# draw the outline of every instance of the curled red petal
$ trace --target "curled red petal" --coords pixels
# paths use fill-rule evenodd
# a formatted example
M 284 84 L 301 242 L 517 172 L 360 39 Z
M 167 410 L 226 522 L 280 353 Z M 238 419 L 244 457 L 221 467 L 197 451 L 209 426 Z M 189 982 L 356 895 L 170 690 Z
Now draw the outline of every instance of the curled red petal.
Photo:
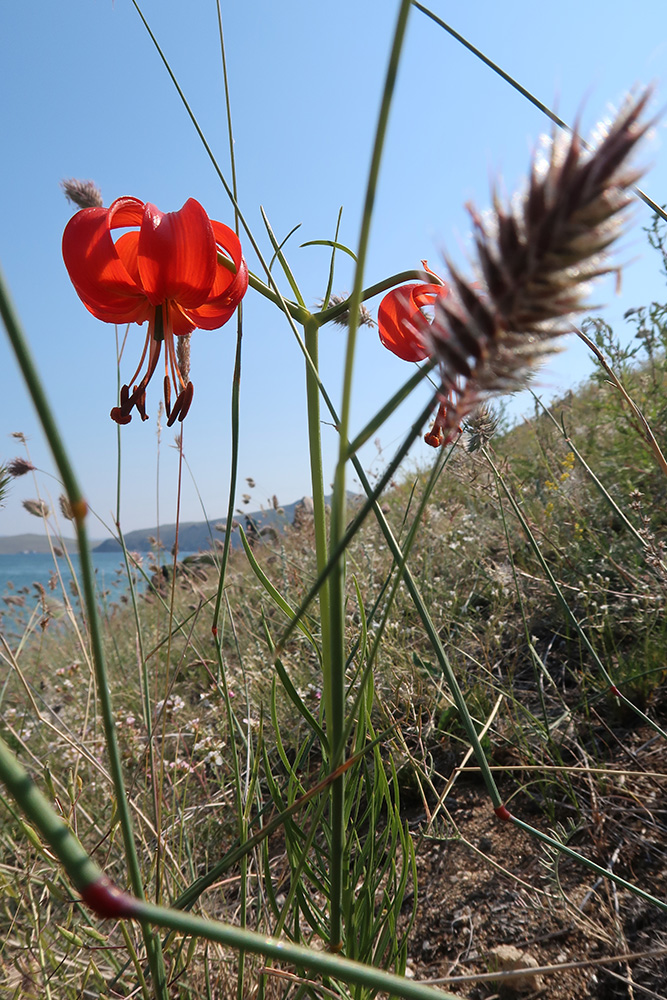
M 111 205 L 108 210 L 110 218 L 110 228 L 121 228 L 135 226 L 140 226 L 143 218 L 145 206 L 143 202 L 136 198 L 129 196 L 124 196 L 115 200 Z
M 138 243 L 139 235 L 138 231 L 132 231 L 123 234 L 116 240 L 115 245 L 116 251 L 123 263 L 127 272 L 139 287 L 141 287 L 141 282 L 138 267 Z
M 421 308 L 432 304 L 438 296 L 448 294 L 447 286 L 431 284 L 415 284 L 400 287 L 392 290 L 381 301 L 378 311 L 378 324 L 380 339 L 384 346 L 403 360 L 413 362 L 425 360 L 430 354 L 418 331 L 424 320 Z
M 216 245 L 211 223 L 202 206 L 195 199 L 189 199 L 178 212 L 162 213 L 154 205 L 146 204 L 138 240 L 138 267 L 141 283 L 148 298 L 154 306 L 169 300 L 175 301 L 185 310 L 202 305 L 209 298 L 216 276 Z
M 210 220 L 218 250 L 230 258 L 236 267 L 236 275 L 222 264 L 218 263 L 211 293 L 207 301 L 197 308 L 185 311 L 195 326 L 204 329 L 214 329 L 223 325 L 230 319 L 247 291 L 248 285 L 248 271 L 239 239 L 229 227 L 215 220 Z
M 76 291 L 90 312 L 98 318 L 110 322 L 142 322 L 147 317 L 149 306 L 142 288 L 128 271 L 114 244 L 110 230 L 117 225 L 130 225 L 144 205 L 136 199 L 124 198 L 116 201 L 108 208 L 89 208 L 77 213 L 68 223 L 63 234 L 62 249 L 64 262 Z
M 192 332 L 196 325 L 188 317 L 175 303 L 169 303 L 163 307 L 166 311 L 165 316 L 165 324 L 168 324 L 172 334 L 175 336 L 181 336 L 186 335 Z
M 238 236 L 230 227 L 216 220 L 210 220 L 217 246 L 225 252 L 234 262 L 237 267 L 237 269 L 242 259 L 242 247 Z

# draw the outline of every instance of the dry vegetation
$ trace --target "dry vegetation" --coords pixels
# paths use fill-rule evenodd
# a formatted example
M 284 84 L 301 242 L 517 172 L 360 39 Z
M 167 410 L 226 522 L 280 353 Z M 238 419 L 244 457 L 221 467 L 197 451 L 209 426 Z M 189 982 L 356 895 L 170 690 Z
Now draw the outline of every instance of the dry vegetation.
M 665 705 L 665 475 L 631 410 L 603 373 L 518 427 L 501 430 L 480 450 L 453 449 L 424 510 L 409 562 L 475 718 L 485 726 L 483 745 L 511 811 L 651 894 L 664 899 L 667 885 L 665 742 L 649 722 L 662 722 Z M 519 830 L 496 819 L 416 612 L 402 586 L 388 604 L 393 559 L 371 518 L 349 549 L 349 641 L 354 644 L 365 616 L 369 639 L 384 629 L 373 672 L 374 698 L 362 733 L 364 741 L 381 733 L 381 755 L 363 760 L 360 781 L 376 782 L 383 763 L 389 788 L 375 816 L 356 803 L 359 840 L 375 837 L 377 870 L 398 848 L 386 812 L 399 802 L 416 854 L 417 893 L 407 877 L 397 924 L 409 975 L 421 979 L 489 974 L 518 964 L 525 977 L 449 984 L 462 997 L 522 994 L 564 998 L 658 996 L 667 993 L 667 918 L 662 910 L 551 852 Z M 224 597 L 221 672 L 210 630 L 218 572 L 210 556 L 179 564 L 173 592 L 170 577 L 136 599 L 107 597 L 104 629 L 118 732 L 148 895 L 170 902 L 234 848 L 241 828 L 248 836 L 267 824 L 279 801 L 292 802 L 320 778 L 317 745 L 275 670 L 271 648 L 287 621 L 242 551 L 232 553 Z M 19 636 L 10 629 L 13 607 L 7 604 L 1 658 L 3 735 L 102 867 L 122 885 L 126 879 L 86 634 L 77 598 L 56 589 L 26 596 L 38 609 L 32 628 Z M 81 906 L 46 849 L 5 799 L 2 822 L 0 992 L 6 997 L 130 997 L 142 986 L 141 937 L 135 928 L 98 922 Z M 197 900 L 196 911 L 258 929 L 318 940 L 317 840 L 302 899 L 291 879 L 294 847 L 307 816 L 299 813 L 228 867 Z M 635 313 L 637 357 L 620 348 L 604 325 L 588 326 L 661 443 L 667 440 L 663 313 Z M 168 954 L 171 996 L 221 998 L 237 994 L 237 957 L 212 944 L 171 941 Z M 296 525 L 254 544 L 254 557 L 286 602 L 298 608 L 315 576 L 312 526 L 306 513 Z M 299 633 L 286 644 L 280 663 L 302 702 L 318 719 L 321 673 L 313 643 Z M 381 500 L 397 537 L 406 532 L 430 473 L 428 469 L 389 489 Z M 561 594 L 624 699 L 616 698 L 557 596 Z M 248 959 L 244 996 L 260 995 L 259 961 Z M 260 989 L 270 996 L 298 991 L 296 985 L 269 975 Z M 360 666 L 351 649 L 350 692 L 358 685 Z M 378 878 L 375 900 L 401 871 Z M 557 973 L 530 968 L 567 965 Z M 317 637 L 316 616 L 304 620 Z

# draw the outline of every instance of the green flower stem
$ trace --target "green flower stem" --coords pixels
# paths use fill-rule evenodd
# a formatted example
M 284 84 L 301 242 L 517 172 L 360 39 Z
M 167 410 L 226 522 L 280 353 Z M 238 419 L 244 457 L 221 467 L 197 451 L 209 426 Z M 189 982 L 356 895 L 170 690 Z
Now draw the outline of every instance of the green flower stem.
M 369 513 L 378 511 L 377 500 L 391 480 L 416 439 L 435 404 L 435 399 L 430 401 L 414 422 L 407 436 L 373 489 L 365 478 L 361 481 L 367 493 L 367 499 L 363 506 L 355 515 L 335 549 L 331 550 L 328 561 L 283 633 L 277 648 L 278 656 L 284 649 L 287 641 L 295 628 L 299 627 L 308 608 L 331 573 L 338 560 L 342 558 L 350 543 L 360 529 Z M 356 472 L 361 467 L 356 456 L 352 456 Z M 338 419 L 334 409 L 331 413 L 334 421 Z
M 318 575 L 322 573 L 328 562 L 327 521 L 324 488 L 320 425 L 320 393 L 318 373 L 318 326 L 312 316 L 305 325 L 305 348 L 311 364 L 306 364 L 306 376 L 308 427 L 316 554 Z M 327 736 L 333 755 L 330 761 L 330 769 L 335 769 L 337 762 L 337 738 L 339 731 L 334 724 L 336 699 L 338 692 L 334 690 L 333 663 L 332 621 L 329 582 L 325 581 L 319 592 L 324 712 Z M 330 842 L 331 924 L 329 946 L 332 951 L 339 951 L 341 938 L 340 912 L 342 893 L 342 866 L 343 844 L 341 837 L 342 823 L 336 823 L 336 817 L 342 818 L 342 800 L 343 776 L 331 785 L 332 838 Z
M 360 300 L 362 302 L 405 282 L 414 281 L 425 283 L 438 284 L 438 277 L 419 269 L 409 269 L 395 274 L 374 284 L 362 290 Z M 249 286 L 280 308 L 287 311 L 292 318 L 303 326 L 310 314 L 306 308 L 277 294 L 273 289 L 253 273 L 249 271 Z M 342 315 L 350 309 L 351 298 L 314 314 L 320 327 Z M 220 255 L 218 259 L 222 264 L 226 260 Z
M 380 108 L 367 184 L 358 249 L 358 258 L 349 309 L 350 315 L 345 360 L 340 423 L 339 457 L 334 478 L 330 533 L 331 547 L 335 548 L 345 532 L 346 512 L 346 469 L 354 360 L 364 268 L 370 235 L 371 221 L 382 154 L 398 67 L 411 4 L 409 0 L 401 0 L 394 35 Z M 345 712 L 346 687 L 345 682 L 345 563 L 342 555 L 332 569 L 329 585 L 331 662 L 331 692 L 328 734 L 333 751 L 333 766 L 338 763 L 344 752 Z M 344 882 L 345 817 L 344 812 L 344 775 L 333 784 L 331 792 L 330 948 L 337 951 L 342 945 L 342 905 Z
M 421 283 L 440 284 L 440 280 L 437 276 L 419 269 L 409 269 L 395 274 L 374 284 L 362 290 L 360 296 L 360 302 L 365 301 L 400 284 L 410 281 L 417 281 Z M 351 297 L 346 300 L 331 307 L 322 310 L 315 314 L 319 325 L 322 326 L 342 315 L 350 309 Z
M 327 524 L 320 428 L 321 424 L 319 386 L 317 378 L 319 367 L 318 341 L 319 331 L 316 321 L 311 317 L 305 326 L 305 345 L 311 364 L 306 366 L 307 415 L 314 521 L 316 558 L 318 574 L 322 573 L 328 561 Z M 326 581 L 322 587 L 319 594 L 322 639 L 321 646 L 323 677 L 323 691 L 325 716 L 329 721 L 332 709 L 331 672 L 331 652 L 329 630 L 329 587 Z
M 96 600 L 93 568 L 85 523 L 87 505 L 73 470 L 51 408 L 45 393 L 2 273 L 0 270 L 0 312 L 16 357 L 36 409 L 73 511 L 80 557 L 80 569 L 105 737 L 131 886 L 136 897 L 143 898 L 143 883 L 133 833 L 130 811 L 123 779 L 121 759 L 117 740 Z M 165 970 L 159 938 L 145 928 L 145 941 L 156 997 L 167 999 Z
M 224 540 L 217 590 L 212 622 L 212 633 L 219 646 L 218 629 L 227 566 L 229 558 L 233 528 L 238 469 L 240 430 L 240 398 L 242 351 L 242 303 L 238 309 L 237 326 L 237 341 L 232 385 L 231 406 L 231 451 L 230 482 Z M 219 647 L 218 655 L 220 658 L 221 652 Z

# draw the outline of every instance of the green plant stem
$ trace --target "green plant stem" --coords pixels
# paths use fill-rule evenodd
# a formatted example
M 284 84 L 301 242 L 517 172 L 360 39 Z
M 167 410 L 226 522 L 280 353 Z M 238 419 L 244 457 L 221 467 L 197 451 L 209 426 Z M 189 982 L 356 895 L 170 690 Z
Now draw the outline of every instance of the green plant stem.
M 438 276 L 420 269 L 408 269 L 394 274 L 374 284 L 363 289 L 360 296 L 360 303 L 369 299 L 400 284 L 411 281 L 435 284 L 439 283 Z M 323 309 L 315 315 L 320 326 L 332 321 L 350 309 L 351 305 L 351 297 L 346 300 L 328 308 Z
M 73 512 L 80 558 L 80 569 L 105 737 L 119 820 L 121 827 L 130 882 L 134 895 L 139 899 L 143 898 L 143 882 L 132 827 L 129 805 L 124 784 L 121 759 L 117 739 L 95 592 L 94 573 L 85 523 L 87 506 L 72 467 L 9 293 L 3 275 L 0 270 L 0 311 L 7 333 L 51 450 Z M 166 976 L 159 937 L 145 927 L 144 934 L 155 994 L 161 1000 L 167 1000 Z
M 102 874 L 98 866 L 94 863 L 78 840 L 60 817 L 23 767 L 16 759 L 4 740 L 0 737 L 0 777 L 23 813 L 39 832 L 65 868 L 71 881 L 79 891 L 100 878 Z M 39 850 L 43 850 L 42 844 L 33 831 L 30 838 L 34 846 Z
M 306 366 L 307 413 L 309 450 L 313 505 L 316 558 L 318 574 L 322 573 L 328 562 L 327 519 L 325 499 L 320 426 L 321 428 L 319 385 L 316 377 L 319 369 L 318 345 L 319 331 L 316 321 L 312 317 L 305 325 L 305 346 L 312 364 Z M 323 678 L 325 717 L 329 719 L 332 711 L 331 672 L 331 652 L 329 630 L 329 582 L 325 582 L 319 593 L 321 630 L 321 647 Z
M 581 854 L 575 851 L 556 839 L 531 826 L 512 814 L 510 818 L 512 824 L 537 839 L 563 854 L 582 864 L 598 875 L 609 880 L 663 911 L 667 911 L 667 901 L 659 899 L 618 875 L 608 868 L 603 867 Z
M 223 591 L 232 539 L 236 491 L 238 476 L 238 466 L 240 431 L 240 396 L 242 353 L 242 336 L 243 330 L 242 305 L 238 308 L 237 327 L 237 340 L 234 369 L 232 381 L 231 408 L 231 449 L 230 482 L 223 548 L 220 567 L 217 592 L 212 621 L 212 633 L 218 642 L 218 629 Z
M 227 516 L 212 628 L 215 641 L 231 746 L 239 837 L 241 843 L 247 839 L 248 829 L 236 742 L 232 737 L 234 724 L 234 718 L 222 655 L 222 644 L 218 631 L 221 604 L 231 545 L 237 484 L 240 431 L 240 396 L 242 363 L 243 309 L 241 304 L 237 313 L 237 340 L 232 387 L 231 412 L 231 461 Z M 217 11 L 225 97 L 225 101 L 233 196 L 235 208 L 235 228 L 238 236 L 239 224 L 238 193 L 233 131 L 221 8 L 218 1 Z M 247 856 L 240 858 L 240 927 L 245 927 L 247 919 L 247 881 L 248 871 Z M 240 1000 L 244 993 L 245 953 L 242 949 L 238 955 L 237 996 Z
M 611 382 L 619 392 L 629 407 L 637 423 L 638 430 L 650 448 L 656 461 L 663 473 L 667 475 L 667 461 L 654 435 L 648 422 L 639 408 L 624 387 L 595 343 L 589 339 L 584 332 L 575 327 L 574 331 L 577 335 L 588 347 L 595 356 L 608 375 Z
M 339 434 L 339 457 L 335 472 L 330 531 L 331 547 L 335 548 L 345 532 L 346 512 L 346 468 L 355 349 L 364 273 L 376 189 L 396 77 L 411 4 L 409 0 L 401 0 L 386 74 L 367 183 L 358 249 L 353 290 L 350 300 L 350 317 L 346 349 Z M 345 563 L 342 555 L 333 567 L 329 584 L 331 660 L 331 697 L 328 735 L 333 749 L 333 765 L 337 765 L 344 752 L 345 710 Z M 343 775 L 331 787 L 331 835 L 330 878 L 331 882 L 330 949 L 337 950 L 342 946 L 342 903 L 344 883 L 344 846 L 345 842 L 344 779 Z
M 137 905 L 136 919 L 166 928 L 170 928 L 184 935 L 190 935 L 254 954 L 262 955 L 282 963 L 289 963 L 331 979 L 367 988 L 373 995 L 378 992 L 405 1000 L 460 1000 L 453 995 L 429 986 L 340 956 L 262 935 L 258 933 L 224 924 L 205 920 L 189 913 L 164 908 L 143 902 Z
M 328 562 L 327 519 L 324 492 L 320 426 L 320 404 L 318 370 L 318 326 L 312 317 L 305 325 L 305 347 L 312 364 L 306 366 L 306 377 L 309 443 L 316 554 L 318 574 L 322 573 Z M 337 737 L 339 730 L 335 724 L 340 693 L 334 686 L 332 629 L 335 628 L 332 617 L 330 583 L 326 580 L 319 592 L 324 709 L 329 744 L 333 752 L 330 768 L 335 769 L 337 762 Z M 332 835 L 330 845 L 331 915 L 330 950 L 339 951 L 341 937 L 340 911 L 342 892 L 342 789 L 344 780 L 342 776 L 331 786 Z
M 367 499 L 361 508 L 355 515 L 335 549 L 330 550 L 328 562 L 312 586 L 281 637 L 278 647 L 280 653 L 283 649 L 294 628 L 298 628 L 308 608 L 317 595 L 320 589 L 329 577 L 338 559 L 342 558 L 350 543 L 360 529 L 370 511 L 377 513 L 379 509 L 377 502 L 380 496 L 395 474 L 436 404 L 435 397 L 425 407 L 414 422 L 407 436 L 384 471 L 375 487 L 371 487 L 364 473 L 356 455 L 352 455 L 352 461 L 367 494 Z M 338 422 L 336 410 L 329 408 L 334 422 Z
M 348 457 L 356 453 L 372 436 L 398 407 L 421 383 L 425 378 L 429 378 L 430 373 L 436 364 L 435 360 L 429 360 L 419 367 L 412 377 L 388 400 L 348 446 Z M 437 399 L 433 399 L 432 408 L 436 405 Z

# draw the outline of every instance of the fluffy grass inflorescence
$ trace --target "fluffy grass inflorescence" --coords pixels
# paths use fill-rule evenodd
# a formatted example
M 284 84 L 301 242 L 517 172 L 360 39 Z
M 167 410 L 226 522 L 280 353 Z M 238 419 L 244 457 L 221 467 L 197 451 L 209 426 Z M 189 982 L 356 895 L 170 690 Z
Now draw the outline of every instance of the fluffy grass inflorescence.
M 95 183 L 91 180 L 82 180 L 71 178 L 61 181 L 61 187 L 68 201 L 81 209 L 93 207 L 103 207 L 104 202 L 101 192 Z
M 32 471 L 35 471 L 35 467 L 29 460 L 19 457 L 7 462 L 7 472 L 14 478 L 18 478 Z
M 581 311 L 588 281 L 612 271 L 603 254 L 622 231 L 624 211 L 633 199 L 629 191 L 641 173 L 625 166 L 629 157 L 649 126 L 638 121 L 650 96 L 647 92 L 625 106 L 594 153 L 587 153 L 576 133 L 564 144 L 553 141 L 550 162 L 542 175 L 534 162 L 526 194 L 516 209 L 506 209 L 495 194 L 491 220 L 486 222 L 471 208 L 479 268 L 484 285 L 467 281 L 448 260 L 453 294 L 436 302 L 433 323 L 425 323 L 420 333 L 430 343 L 438 361 L 443 394 L 447 399 L 446 416 L 441 428 L 445 441 L 455 435 L 462 420 L 490 396 L 524 388 L 545 356 L 557 349 L 556 340 L 569 330 L 566 317 Z
M 338 293 L 331 296 L 326 304 L 323 298 L 318 304 L 320 309 L 331 308 L 346 302 L 349 298 L 348 293 Z M 358 326 L 365 326 L 374 327 L 376 323 L 367 307 L 362 302 L 359 307 L 358 322 Z M 333 319 L 334 324 L 347 328 L 349 322 L 349 308 Z

